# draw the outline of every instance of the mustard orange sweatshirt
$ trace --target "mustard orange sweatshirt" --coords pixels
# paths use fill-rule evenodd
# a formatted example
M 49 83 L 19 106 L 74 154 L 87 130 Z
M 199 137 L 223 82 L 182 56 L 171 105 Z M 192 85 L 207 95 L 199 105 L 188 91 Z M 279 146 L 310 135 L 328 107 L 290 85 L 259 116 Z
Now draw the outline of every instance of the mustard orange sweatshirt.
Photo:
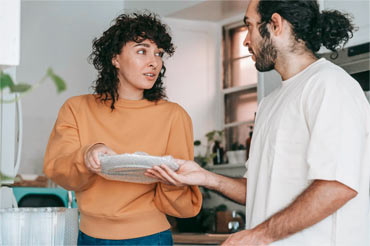
M 107 180 L 87 169 L 84 163 L 84 153 L 92 145 L 96 143 L 103 143 L 111 148 L 117 153 L 124 153 L 145 152 L 151 155 L 158 156 L 170 155 L 176 158 L 189 160 L 193 158 L 193 137 L 191 120 L 186 111 L 177 104 L 162 100 L 156 103 L 145 100 L 135 101 L 120 99 L 115 103 L 115 110 L 111 112 L 110 103 L 102 103 L 93 95 L 83 95 L 68 99 L 61 108 L 56 122 L 51 134 L 44 159 L 44 172 L 48 177 L 61 186 L 68 190 L 74 190 L 80 212 L 80 228 L 84 233 L 93 237 L 105 239 L 126 239 L 146 236 L 166 230 L 170 228 L 165 214 L 177 217 L 193 217 L 200 211 L 202 200 L 201 194 L 198 187 L 176 187 L 160 183 L 148 184 L 141 184 Z

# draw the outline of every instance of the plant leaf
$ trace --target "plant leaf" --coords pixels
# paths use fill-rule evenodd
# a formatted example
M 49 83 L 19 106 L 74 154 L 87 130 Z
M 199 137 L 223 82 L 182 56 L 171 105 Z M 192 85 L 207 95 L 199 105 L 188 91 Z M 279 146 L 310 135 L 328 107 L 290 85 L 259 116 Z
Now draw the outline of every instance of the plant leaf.
M 0 90 L 2 90 L 7 87 L 8 87 L 12 88 L 10 87 L 14 86 L 14 83 L 10 75 L 9 75 L 5 73 L 0 73 Z
M 212 141 L 215 135 L 216 131 L 210 131 L 212 132 L 208 132 L 206 135 L 208 141 Z
M 57 88 L 57 93 L 60 93 L 66 90 L 66 84 L 64 80 L 59 76 L 55 74 L 51 68 L 49 68 L 47 72 L 47 74 L 51 79 L 54 83 Z
M 10 181 L 14 180 L 14 177 L 11 177 L 4 174 L 0 172 L 0 184 L 2 180 L 3 181 L 5 181 L 12 180 Z
M 10 87 L 11 92 L 14 93 L 20 93 L 28 91 L 32 86 L 28 84 L 24 83 L 19 83 L 21 84 L 14 84 L 14 85 Z

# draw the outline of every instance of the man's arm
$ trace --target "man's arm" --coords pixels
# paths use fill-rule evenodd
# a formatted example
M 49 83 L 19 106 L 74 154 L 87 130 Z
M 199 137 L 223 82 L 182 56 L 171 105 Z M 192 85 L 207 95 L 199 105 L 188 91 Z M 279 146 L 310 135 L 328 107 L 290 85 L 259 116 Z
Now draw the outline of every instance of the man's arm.
M 246 182 L 246 178 L 234 178 L 223 176 L 218 174 L 207 171 L 208 172 L 209 172 L 208 177 L 208 181 L 204 186 L 209 189 L 214 190 L 229 198 L 238 203 L 244 205 L 246 204 L 246 188 L 247 184 Z
M 241 204 L 245 204 L 246 200 L 246 178 L 232 178 L 216 174 L 202 168 L 196 163 L 194 161 L 190 161 L 176 160 L 179 165 L 179 169 L 175 172 L 170 169 L 165 165 L 155 166 L 151 169 L 147 169 L 146 175 L 152 177 L 160 179 L 162 182 L 167 183 L 178 186 L 189 185 L 194 185 L 203 186 L 209 189 L 214 190 L 231 199 Z
M 234 234 L 225 241 L 225 245 L 241 244 L 246 245 L 257 245 L 268 244 L 282 239 L 300 231 L 317 223 L 332 214 L 357 195 L 357 192 L 345 185 L 336 181 L 315 180 L 293 203 L 284 209 L 270 217 L 270 218 L 254 228 L 250 230 L 247 230 Z

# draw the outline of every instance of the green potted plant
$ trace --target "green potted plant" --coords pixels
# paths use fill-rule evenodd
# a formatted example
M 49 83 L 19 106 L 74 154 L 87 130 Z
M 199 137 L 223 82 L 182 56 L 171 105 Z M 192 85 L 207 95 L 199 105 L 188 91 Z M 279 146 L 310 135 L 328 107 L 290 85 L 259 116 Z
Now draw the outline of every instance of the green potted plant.
M 197 153 L 195 156 L 194 160 L 203 167 L 210 163 L 215 156 L 216 154 L 211 152 L 211 147 L 214 145 L 215 141 L 223 142 L 224 132 L 224 130 L 212 130 L 214 131 L 207 132 L 205 135 L 207 141 L 206 145 L 202 145 L 202 142 L 199 140 L 195 140 L 194 143 L 195 150 Z
M 1 70 L 0 71 L 0 89 L 1 91 L 7 88 L 9 88 L 10 93 L 16 93 L 16 95 L 14 99 L 10 100 L 6 100 L 2 98 L 0 98 L 0 102 L 3 103 L 12 103 L 16 102 L 22 98 L 22 97 L 31 92 L 49 79 L 53 82 L 57 89 L 57 92 L 60 93 L 66 90 L 66 84 L 64 80 L 59 76 L 55 74 L 53 70 L 49 67 L 46 73 L 42 78 L 41 80 L 36 83 L 32 85 L 31 85 L 27 83 L 14 83 L 13 80 L 9 74 L 5 73 Z
M 9 90 L 9 94 L 14 94 L 13 99 L 5 99 L 0 97 L 0 103 L 4 103 L 8 104 L 13 103 L 20 103 L 19 101 L 22 97 L 31 92 L 45 82 L 49 80 L 53 82 L 56 87 L 58 94 L 66 90 L 66 84 L 64 80 L 60 76 L 56 75 L 52 69 L 49 67 L 45 74 L 41 79 L 41 80 L 36 83 L 32 85 L 25 83 L 14 83 L 13 79 L 9 74 L 5 73 L 0 68 L 0 91 Z M 14 181 L 14 177 L 10 177 L 9 175 L 3 174 L 0 169 L 0 187 L 2 183 L 9 183 L 9 181 Z

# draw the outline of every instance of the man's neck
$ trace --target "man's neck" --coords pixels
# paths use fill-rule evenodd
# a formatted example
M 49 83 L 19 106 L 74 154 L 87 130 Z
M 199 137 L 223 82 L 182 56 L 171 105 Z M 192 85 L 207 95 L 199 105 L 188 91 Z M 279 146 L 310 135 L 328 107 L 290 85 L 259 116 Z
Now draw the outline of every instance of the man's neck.
M 276 62 L 275 67 L 276 71 L 281 75 L 283 81 L 288 79 L 294 76 L 305 69 L 306 68 L 317 60 L 317 59 L 313 54 L 308 52 L 305 52 L 301 54 L 292 53 L 282 54 L 278 55 L 278 58 Z

